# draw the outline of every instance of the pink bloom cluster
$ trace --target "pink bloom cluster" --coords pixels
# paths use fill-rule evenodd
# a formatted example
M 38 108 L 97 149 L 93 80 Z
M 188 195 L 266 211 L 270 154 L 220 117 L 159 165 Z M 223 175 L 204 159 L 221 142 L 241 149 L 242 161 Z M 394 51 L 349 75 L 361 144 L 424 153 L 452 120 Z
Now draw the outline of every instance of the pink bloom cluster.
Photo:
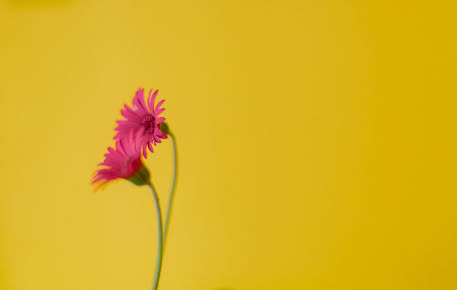
M 137 180 L 136 173 L 145 171 L 141 159 L 141 154 L 147 159 L 147 150 L 153 152 L 153 145 L 161 143 L 161 139 L 166 139 L 167 135 L 160 130 L 160 124 L 166 119 L 159 116 L 165 109 L 161 107 L 165 100 L 158 101 L 157 105 L 154 104 L 159 90 L 149 91 L 147 102 L 145 100 L 144 89 L 141 88 L 137 90 L 132 102 L 133 106 L 124 105 L 121 114 L 125 119 L 117 120 L 116 134 L 113 139 L 117 141 L 114 148 L 110 147 L 105 155 L 105 160 L 97 166 L 103 167 L 96 171 L 91 184 L 96 185 L 96 190 L 113 180 L 120 178 L 132 180 Z

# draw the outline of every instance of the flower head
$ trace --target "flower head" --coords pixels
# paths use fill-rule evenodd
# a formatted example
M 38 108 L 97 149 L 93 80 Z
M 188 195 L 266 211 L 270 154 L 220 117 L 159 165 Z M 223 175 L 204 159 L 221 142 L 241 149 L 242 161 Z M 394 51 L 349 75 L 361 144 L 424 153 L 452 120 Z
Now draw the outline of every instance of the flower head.
M 160 107 L 164 104 L 164 100 L 159 101 L 155 106 L 155 100 L 159 90 L 151 91 L 150 89 L 147 104 L 145 101 L 144 88 L 138 89 L 132 102 L 133 108 L 127 105 L 120 111 L 125 120 L 118 120 L 116 129 L 117 133 L 113 139 L 123 139 L 133 131 L 135 138 L 139 142 L 143 152 L 144 157 L 147 158 L 147 147 L 153 153 L 153 149 L 152 145 L 156 145 L 157 143 L 161 143 L 161 139 L 166 139 L 167 135 L 161 131 L 160 125 L 166 118 L 158 116 L 166 109 Z
M 111 181 L 121 178 L 126 179 L 137 185 L 144 185 L 149 183 L 149 173 L 142 163 L 140 149 L 135 141 L 133 137 L 133 132 L 128 137 L 117 141 L 115 147 L 116 148 L 108 147 L 108 153 L 105 154 L 105 160 L 97 166 L 103 166 L 95 172 L 93 179 L 91 183 L 96 185 L 95 191 L 102 187 Z

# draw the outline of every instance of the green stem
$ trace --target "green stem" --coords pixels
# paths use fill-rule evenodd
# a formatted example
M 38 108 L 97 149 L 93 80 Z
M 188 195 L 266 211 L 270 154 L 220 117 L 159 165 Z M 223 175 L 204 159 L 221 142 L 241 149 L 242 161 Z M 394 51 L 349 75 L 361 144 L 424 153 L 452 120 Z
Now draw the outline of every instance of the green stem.
M 158 197 L 155 189 L 151 182 L 147 185 L 150 187 L 154 200 L 157 214 L 158 228 L 158 250 L 156 264 L 152 290 L 157 290 L 161 272 L 162 262 L 163 249 L 162 222 L 162 216 Z
M 171 138 L 173 144 L 174 162 L 174 170 L 172 186 L 170 192 L 167 211 L 164 227 L 164 248 L 165 250 L 168 233 L 168 232 L 170 221 L 174 199 L 177 182 L 178 160 L 177 149 L 176 138 L 172 132 L 170 130 L 169 135 Z

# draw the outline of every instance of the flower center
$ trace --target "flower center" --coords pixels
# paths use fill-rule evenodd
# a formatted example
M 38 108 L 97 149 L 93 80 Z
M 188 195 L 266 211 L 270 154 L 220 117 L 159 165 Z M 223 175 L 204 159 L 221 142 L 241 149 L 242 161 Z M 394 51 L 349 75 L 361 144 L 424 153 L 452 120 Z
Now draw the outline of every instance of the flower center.
M 123 178 L 127 178 L 130 177 L 136 173 L 142 165 L 140 157 L 126 156 L 121 165 L 121 169 L 122 175 Z
M 147 116 L 144 116 L 141 122 L 141 123 L 144 127 L 145 128 L 145 132 L 148 132 L 152 134 L 154 131 L 155 125 L 156 127 L 155 120 L 154 116 L 150 115 L 145 115 Z

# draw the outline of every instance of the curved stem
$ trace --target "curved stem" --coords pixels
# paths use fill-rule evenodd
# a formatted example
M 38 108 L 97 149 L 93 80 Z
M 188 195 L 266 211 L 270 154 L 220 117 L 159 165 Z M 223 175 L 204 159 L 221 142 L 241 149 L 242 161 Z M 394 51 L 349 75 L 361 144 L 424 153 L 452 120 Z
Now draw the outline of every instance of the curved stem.
M 153 285 L 152 289 L 155 290 L 158 288 L 158 285 L 160 277 L 161 272 L 162 260 L 163 251 L 162 220 L 162 216 L 158 197 L 154 187 L 151 182 L 147 185 L 150 187 L 154 200 L 157 214 L 158 228 L 158 250 L 156 263 L 156 267 L 154 276 Z
M 174 161 L 174 170 L 172 186 L 170 191 L 168 205 L 165 222 L 164 227 L 164 248 L 166 247 L 166 243 L 167 239 L 172 209 L 177 182 L 178 160 L 176 138 L 172 132 L 170 130 L 169 135 L 172 140 L 173 145 Z

